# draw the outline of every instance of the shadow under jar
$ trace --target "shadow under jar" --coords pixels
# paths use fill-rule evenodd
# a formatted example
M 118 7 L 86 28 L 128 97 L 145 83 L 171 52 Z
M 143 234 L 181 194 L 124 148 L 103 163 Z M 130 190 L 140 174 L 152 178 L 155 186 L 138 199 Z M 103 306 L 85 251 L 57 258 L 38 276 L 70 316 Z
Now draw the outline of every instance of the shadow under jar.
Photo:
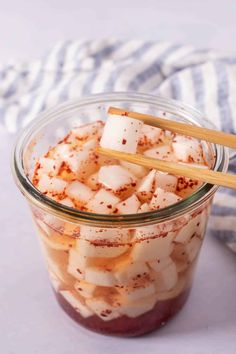
M 44 154 L 74 127 L 96 120 L 106 120 L 108 106 L 114 106 L 188 123 L 212 128 L 211 124 L 202 117 L 201 113 L 190 107 L 174 101 L 143 94 L 127 93 L 110 93 L 91 96 L 87 98 L 68 102 L 42 114 L 25 129 L 15 147 L 13 172 L 17 184 L 29 203 L 46 262 L 52 286 L 61 307 L 80 324 L 92 330 L 110 335 L 137 336 L 154 330 L 162 326 L 178 312 L 187 300 L 191 287 L 196 264 L 204 236 L 213 196 L 218 187 L 204 183 L 192 194 L 178 203 L 163 209 L 145 213 L 124 215 L 111 215 L 88 213 L 58 203 L 38 191 L 31 182 L 36 159 Z M 226 171 L 228 162 L 224 147 L 202 142 L 206 158 L 215 171 Z

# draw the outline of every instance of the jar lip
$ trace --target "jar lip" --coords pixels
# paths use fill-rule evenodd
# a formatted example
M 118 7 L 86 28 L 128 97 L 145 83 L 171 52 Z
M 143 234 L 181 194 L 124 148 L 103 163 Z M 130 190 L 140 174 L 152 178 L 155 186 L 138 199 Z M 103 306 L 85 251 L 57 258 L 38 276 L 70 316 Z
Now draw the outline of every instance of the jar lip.
M 218 188 L 218 186 L 205 183 L 191 195 L 177 203 L 159 210 L 136 214 L 112 215 L 94 213 L 82 211 L 60 204 L 44 195 L 34 186 L 25 172 L 24 167 L 24 148 L 34 133 L 54 120 L 58 115 L 71 109 L 90 105 L 91 104 L 107 103 L 112 100 L 113 106 L 115 101 L 119 102 L 122 101 L 132 103 L 145 103 L 155 105 L 161 105 L 160 109 L 172 109 L 177 110 L 176 116 L 182 113 L 188 114 L 193 117 L 190 121 L 195 124 L 215 129 L 217 128 L 210 122 L 204 118 L 202 113 L 189 105 L 174 100 L 148 94 L 128 92 L 114 92 L 108 93 L 95 94 L 79 99 L 74 99 L 58 105 L 39 114 L 38 119 L 33 120 L 21 133 L 15 145 L 12 170 L 16 183 L 21 191 L 30 202 L 41 209 L 61 218 L 68 219 L 68 221 L 105 226 L 109 227 L 112 223 L 118 226 L 144 224 L 163 222 L 180 216 L 199 206 L 212 196 Z M 215 171 L 226 172 L 228 165 L 228 153 L 225 147 L 219 145 L 211 144 L 214 148 L 216 156 L 214 168 Z

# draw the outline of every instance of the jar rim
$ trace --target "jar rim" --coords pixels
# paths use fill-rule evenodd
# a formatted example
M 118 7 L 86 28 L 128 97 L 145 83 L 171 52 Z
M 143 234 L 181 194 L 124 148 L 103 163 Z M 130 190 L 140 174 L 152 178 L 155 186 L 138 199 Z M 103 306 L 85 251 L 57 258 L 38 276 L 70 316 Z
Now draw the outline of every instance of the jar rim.
M 216 127 L 204 117 L 202 113 L 189 105 L 178 101 L 148 94 L 129 92 L 113 92 L 111 93 L 105 93 L 95 94 L 82 98 L 70 100 L 58 105 L 39 114 L 37 119 L 34 119 L 21 133 L 16 142 L 13 154 L 13 164 L 12 168 L 15 181 L 24 196 L 34 205 L 47 212 L 72 222 L 109 227 L 110 225 L 123 226 L 142 225 L 146 224 L 159 223 L 173 219 L 182 215 L 198 207 L 212 196 L 219 187 L 208 183 L 203 183 L 202 186 L 189 196 L 183 199 L 177 203 L 161 209 L 143 213 L 116 215 L 99 214 L 83 211 L 63 205 L 49 198 L 40 192 L 32 183 L 24 168 L 24 149 L 35 132 L 38 131 L 54 120 L 58 115 L 73 109 L 96 104 L 108 103 L 110 101 L 115 102 L 144 103 L 154 105 L 162 109 L 169 110 L 175 109 L 175 116 L 186 114 L 193 118 L 187 118 L 191 123 L 210 128 L 216 129 Z M 228 152 L 226 148 L 215 144 L 210 144 L 214 147 L 215 155 L 215 164 L 213 170 L 221 172 L 227 171 L 228 163 Z

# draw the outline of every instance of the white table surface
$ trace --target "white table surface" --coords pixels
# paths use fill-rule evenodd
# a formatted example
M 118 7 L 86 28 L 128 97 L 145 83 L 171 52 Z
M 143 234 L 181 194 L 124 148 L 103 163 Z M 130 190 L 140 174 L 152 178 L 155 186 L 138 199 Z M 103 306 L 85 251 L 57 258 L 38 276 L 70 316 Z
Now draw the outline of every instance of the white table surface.
M 236 354 L 236 257 L 215 239 L 207 237 L 201 255 L 193 291 L 187 304 L 180 314 L 167 326 L 158 332 L 137 339 L 126 339 L 107 337 L 93 333 L 81 328 L 62 312 L 55 300 L 50 288 L 37 241 L 33 231 L 30 215 L 25 201 L 16 188 L 12 180 L 9 167 L 10 151 L 15 138 L 0 132 L 0 203 L 1 217 L 0 278 L 0 354 L 7 354 L 127 354 L 133 352 L 139 354 L 169 353 L 194 354 Z M 140 37 L 192 43 L 199 47 L 210 47 L 235 52 L 235 39 L 236 23 L 235 18 L 236 2 L 232 0 L 218 1 L 170 1 L 138 0 L 132 1 L 78 0 L 42 0 L 34 1 L 0 1 L 0 25 L 1 41 L 0 62 L 7 61 L 11 58 L 26 60 L 40 56 L 57 41 L 63 38 L 104 37 L 108 34 L 121 37 Z

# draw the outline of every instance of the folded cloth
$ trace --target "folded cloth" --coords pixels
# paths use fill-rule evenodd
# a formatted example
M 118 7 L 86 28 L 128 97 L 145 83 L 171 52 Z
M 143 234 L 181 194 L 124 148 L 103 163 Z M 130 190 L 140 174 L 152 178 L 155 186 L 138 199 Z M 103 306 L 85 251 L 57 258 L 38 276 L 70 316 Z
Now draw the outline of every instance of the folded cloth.
M 26 63 L 14 63 L 6 65 L 0 65 L 0 127 L 7 129 L 10 133 L 14 133 L 31 121 L 41 111 L 69 99 L 106 91 L 134 91 L 145 92 L 172 98 L 188 103 L 200 109 L 218 128 L 227 132 L 235 133 L 236 127 L 236 57 L 220 54 L 211 50 L 199 50 L 191 46 L 174 44 L 167 42 L 157 42 L 137 40 L 128 40 L 104 39 L 106 40 L 78 41 L 67 41 L 59 43 L 42 59 Z M 221 188 L 215 197 L 209 229 L 210 233 L 222 240 L 236 253 L 236 192 Z M 230 168 L 231 172 L 236 172 L 236 158 L 232 154 Z

